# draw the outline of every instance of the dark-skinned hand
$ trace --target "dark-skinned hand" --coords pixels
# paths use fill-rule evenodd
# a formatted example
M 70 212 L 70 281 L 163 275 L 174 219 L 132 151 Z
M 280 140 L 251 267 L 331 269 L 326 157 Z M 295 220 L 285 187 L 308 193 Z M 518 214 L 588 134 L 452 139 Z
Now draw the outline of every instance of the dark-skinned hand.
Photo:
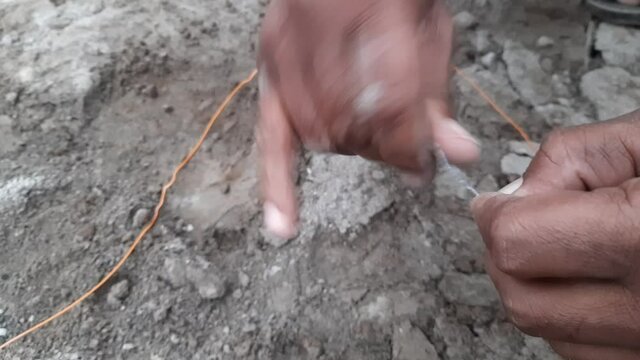
M 573 360 L 623 360 L 640 359 L 640 177 L 640 111 L 610 121 L 557 131 L 546 140 L 524 176 L 522 186 L 511 195 L 497 194 L 482 195 L 473 202 L 472 209 L 487 247 L 487 270 L 496 286 L 510 320 L 525 333 L 546 339 L 561 356 Z

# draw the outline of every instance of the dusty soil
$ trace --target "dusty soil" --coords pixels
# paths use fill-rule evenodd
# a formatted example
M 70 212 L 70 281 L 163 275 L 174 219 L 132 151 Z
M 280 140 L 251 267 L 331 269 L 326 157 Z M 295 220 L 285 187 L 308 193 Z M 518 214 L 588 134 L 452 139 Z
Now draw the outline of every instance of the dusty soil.
M 299 239 L 279 246 L 261 233 L 253 133 L 256 110 L 256 85 L 241 94 L 173 191 L 159 224 L 113 282 L 70 314 L 0 354 L 1 359 L 367 359 L 553 359 L 544 342 L 521 335 L 505 319 L 492 286 L 482 267 L 483 246 L 467 210 L 467 197 L 455 183 L 441 177 L 433 187 L 419 191 L 407 189 L 385 168 L 354 158 L 307 154 L 301 168 L 300 184 L 304 226 Z M 180 161 L 227 90 L 252 70 L 257 29 L 266 0 L 163 0 L 0 0 L 0 342 L 41 320 L 87 290 L 116 263 L 143 224 L 173 166 Z M 601 24 L 596 30 L 593 43 L 587 50 L 587 17 L 576 1 L 451 0 L 455 13 L 465 9 L 476 16 L 458 15 L 457 61 L 539 140 L 552 128 L 596 121 L 640 107 L 640 32 Z M 483 141 L 483 161 L 468 172 L 481 190 L 495 190 L 522 171 L 530 158 L 513 142 L 518 136 L 462 82 L 454 81 L 459 119 Z

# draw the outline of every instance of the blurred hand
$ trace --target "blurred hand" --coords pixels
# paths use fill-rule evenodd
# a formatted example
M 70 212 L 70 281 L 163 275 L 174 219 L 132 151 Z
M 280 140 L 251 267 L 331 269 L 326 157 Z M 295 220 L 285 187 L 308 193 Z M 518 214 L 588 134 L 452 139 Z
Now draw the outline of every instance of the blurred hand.
M 362 156 L 371 160 L 380 161 L 427 180 L 433 175 L 432 141 L 438 143 L 452 163 L 462 164 L 474 161 L 480 154 L 475 140 L 450 117 L 448 103 L 449 66 L 452 37 L 452 20 L 440 0 L 326 0 L 320 1 L 274 0 L 270 4 L 262 26 L 259 56 L 260 86 L 260 117 L 258 129 L 258 142 L 262 155 L 262 184 L 265 203 L 265 219 L 268 230 L 282 237 L 293 237 L 296 232 L 297 210 L 294 181 L 295 155 L 298 146 L 302 145 L 312 150 Z
M 546 339 L 560 355 L 573 360 L 640 359 L 640 177 L 640 111 L 612 121 L 554 132 L 543 145 L 525 175 L 523 185 L 512 195 L 491 194 L 479 197 L 471 206 L 488 249 L 487 269 L 500 294 L 507 313 L 514 324 L 528 334 Z

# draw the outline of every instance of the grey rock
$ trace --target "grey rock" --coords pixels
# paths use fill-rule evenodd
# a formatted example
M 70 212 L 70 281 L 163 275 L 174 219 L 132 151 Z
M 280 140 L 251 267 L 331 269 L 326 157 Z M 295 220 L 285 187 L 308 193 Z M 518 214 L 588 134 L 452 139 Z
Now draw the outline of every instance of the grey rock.
M 553 60 L 547 57 L 541 59 L 540 64 L 543 70 L 548 73 L 552 73 L 554 69 L 554 64 Z
M 246 288 L 248 287 L 250 283 L 250 279 L 248 275 L 244 272 L 243 271 L 239 271 L 238 274 L 238 280 L 241 286 L 241 287 Z
M 395 327 L 393 337 L 393 355 L 392 359 L 397 360 L 436 360 L 440 359 L 434 346 L 419 328 L 414 327 L 410 322 L 406 321 Z
M 488 348 L 489 348 L 496 358 L 501 359 L 511 359 L 514 354 L 518 353 L 520 349 L 524 346 L 524 340 L 521 334 L 513 325 L 506 323 L 500 323 L 494 322 L 488 328 L 482 327 L 475 327 L 474 331 L 478 336 L 481 342 Z
M 576 111 L 569 106 L 561 104 L 548 104 L 535 107 L 535 111 L 542 116 L 547 124 L 553 127 L 558 127 L 575 126 L 587 124 L 591 122 L 589 118 L 584 113 Z
M 225 280 L 218 275 L 216 271 L 210 266 L 206 268 L 195 266 L 188 266 L 186 273 L 187 280 L 195 287 L 201 297 L 208 300 L 220 299 L 226 294 L 227 288 Z
M 485 30 L 478 30 L 476 34 L 475 45 L 476 49 L 479 53 L 483 53 L 488 52 L 492 45 L 492 42 L 489 31 Z
M 535 105 L 539 105 L 547 103 L 552 99 L 552 89 L 549 77 L 542 68 L 540 64 L 540 56 L 536 53 L 528 49 L 518 42 L 510 41 L 506 41 L 503 57 L 507 65 L 507 70 L 510 78 L 513 84 L 521 95 L 524 101 Z
M 531 158 L 527 156 L 523 156 L 515 154 L 508 154 L 501 159 L 501 169 L 503 173 L 507 175 L 511 175 L 522 176 L 529 166 L 531 162 Z
M 456 27 L 460 29 L 468 29 L 476 25 L 477 24 L 477 20 L 475 16 L 474 15 L 467 11 L 463 11 L 461 12 L 456 14 L 453 18 L 453 22 Z
M 497 56 L 496 53 L 492 52 L 490 52 L 482 56 L 481 60 L 480 60 L 483 65 L 488 68 L 492 67 L 495 64 Z
M 5 95 L 5 102 L 10 105 L 15 105 L 18 99 L 18 93 L 14 92 L 10 92 Z
M 122 345 L 122 350 L 126 352 L 126 351 L 130 351 L 135 349 L 136 348 L 135 344 L 130 343 L 126 343 Z
M 151 213 L 150 210 L 143 208 L 137 210 L 133 217 L 132 222 L 132 226 L 137 229 L 137 228 L 141 228 L 149 219 Z
M 497 302 L 498 298 L 494 287 L 488 276 L 483 274 L 473 274 L 469 275 L 456 272 L 450 272 L 445 274 L 439 285 L 439 289 L 447 300 L 452 303 L 474 306 L 494 306 Z
M 180 287 L 185 285 L 187 281 L 186 272 L 186 267 L 184 261 L 174 258 L 166 258 L 164 262 L 163 272 L 161 275 L 161 277 L 169 282 L 172 286 L 176 287 Z
M 120 306 L 122 302 L 129 294 L 129 280 L 122 280 L 112 286 L 111 287 L 107 295 L 107 304 L 114 306 Z
M 363 159 L 356 157 L 317 154 L 312 157 L 309 167 L 309 177 L 302 187 L 305 198 L 301 211 L 301 216 L 306 226 L 336 227 L 340 233 L 344 234 L 351 228 L 368 224 L 371 218 L 392 204 L 392 187 L 382 181 L 374 179 L 371 175 L 373 171 L 378 170 L 379 166 Z
M 434 332 L 438 338 L 442 339 L 446 346 L 446 358 L 458 360 L 476 360 L 477 358 L 473 348 L 474 336 L 469 328 L 458 323 L 457 320 L 453 320 L 443 317 L 438 317 L 435 322 L 435 327 Z
M 640 108 L 640 77 L 632 75 L 624 69 L 615 67 L 604 67 L 592 71 L 584 75 L 582 78 L 580 86 L 582 92 L 593 104 L 597 110 L 598 120 L 607 120 L 624 114 Z
M 595 49 L 601 51 L 604 59 L 606 63 L 613 66 L 628 67 L 631 71 L 640 72 L 640 29 L 628 27 L 619 26 L 603 23 L 597 29 L 595 37 Z
M 554 39 L 550 37 L 546 36 L 542 36 L 536 41 L 536 45 L 541 48 L 544 48 L 553 46 L 555 43 Z
M 5 328 L 0 328 L 0 337 L 7 337 L 8 335 L 8 330 Z
M 455 197 L 461 199 L 466 199 L 469 195 L 469 191 L 461 181 L 464 181 L 460 176 L 458 172 L 448 171 L 446 172 L 442 172 L 438 174 L 434 181 L 434 194 L 438 197 Z

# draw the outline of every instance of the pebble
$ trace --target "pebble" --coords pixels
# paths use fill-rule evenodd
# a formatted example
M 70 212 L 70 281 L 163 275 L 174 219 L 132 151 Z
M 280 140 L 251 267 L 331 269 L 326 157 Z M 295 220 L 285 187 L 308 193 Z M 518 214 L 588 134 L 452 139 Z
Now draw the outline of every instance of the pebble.
M 393 359 L 398 360 L 435 360 L 439 359 L 438 353 L 434 346 L 420 329 L 412 325 L 409 321 L 405 321 L 394 329 L 393 340 Z
M 15 105 L 18 99 L 18 93 L 14 92 L 10 92 L 5 95 L 5 101 L 9 104 L 11 105 Z
M 238 275 L 238 279 L 241 286 L 241 287 L 246 288 L 248 287 L 250 283 L 250 279 L 248 275 L 245 273 L 241 271 L 239 271 Z
M 174 287 L 180 287 L 186 285 L 186 270 L 184 262 L 178 259 L 174 258 L 166 258 L 164 262 L 164 271 L 162 277 L 170 283 Z
M 477 24 L 477 20 L 475 16 L 469 12 L 467 11 L 462 11 L 454 16 L 453 18 L 453 22 L 456 27 L 460 29 L 468 29 L 476 25 Z
M 490 52 L 480 58 L 481 63 L 486 67 L 489 68 L 493 66 L 495 64 L 497 56 L 496 53 L 492 52 Z
M 238 289 L 237 289 L 232 293 L 232 297 L 235 299 L 241 299 L 243 295 L 242 290 Z
M 489 277 L 483 274 L 473 274 L 469 275 L 454 271 L 445 274 L 438 287 L 444 296 L 446 300 L 452 303 L 457 304 L 473 306 L 483 306 L 487 307 L 494 306 L 498 300 L 497 294 L 493 285 Z
M 8 333 L 8 330 L 5 328 L 0 328 L 0 337 L 7 337 Z
M 224 344 L 223 347 L 223 352 L 227 354 L 230 353 L 231 353 L 231 349 L 230 345 L 226 344 Z
M 122 301 L 128 296 L 129 292 L 129 280 L 123 280 L 111 286 L 111 287 L 107 296 L 107 303 L 116 306 L 120 306 Z
M 544 48 L 553 46 L 555 43 L 554 39 L 550 37 L 546 36 L 542 36 L 537 40 L 536 45 L 540 48 Z
M 207 269 L 204 269 L 193 266 L 188 268 L 186 272 L 187 279 L 193 284 L 202 298 L 209 300 L 221 299 L 225 294 L 227 289 L 225 280 L 216 274 L 211 268 Z
M 174 107 L 170 105 L 164 105 L 163 108 L 164 112 L 168 114 L 170 114 L 174 112 Z
M 529 166 L 531 162 L 531 158 L 527 156 L 523 156 L 511 153 L 503 157 L 501 161 L 501 168 L 502 172 L 506 175 L 511 175 L 522 176 Z
M 151 213 L 149 209 L 144 208 L 140 208 L 142 209 L 138 209 L 133 217 L 132 224 L 134 228 L 139 228 L 143 226 L 148 220 L 150 216 Z

